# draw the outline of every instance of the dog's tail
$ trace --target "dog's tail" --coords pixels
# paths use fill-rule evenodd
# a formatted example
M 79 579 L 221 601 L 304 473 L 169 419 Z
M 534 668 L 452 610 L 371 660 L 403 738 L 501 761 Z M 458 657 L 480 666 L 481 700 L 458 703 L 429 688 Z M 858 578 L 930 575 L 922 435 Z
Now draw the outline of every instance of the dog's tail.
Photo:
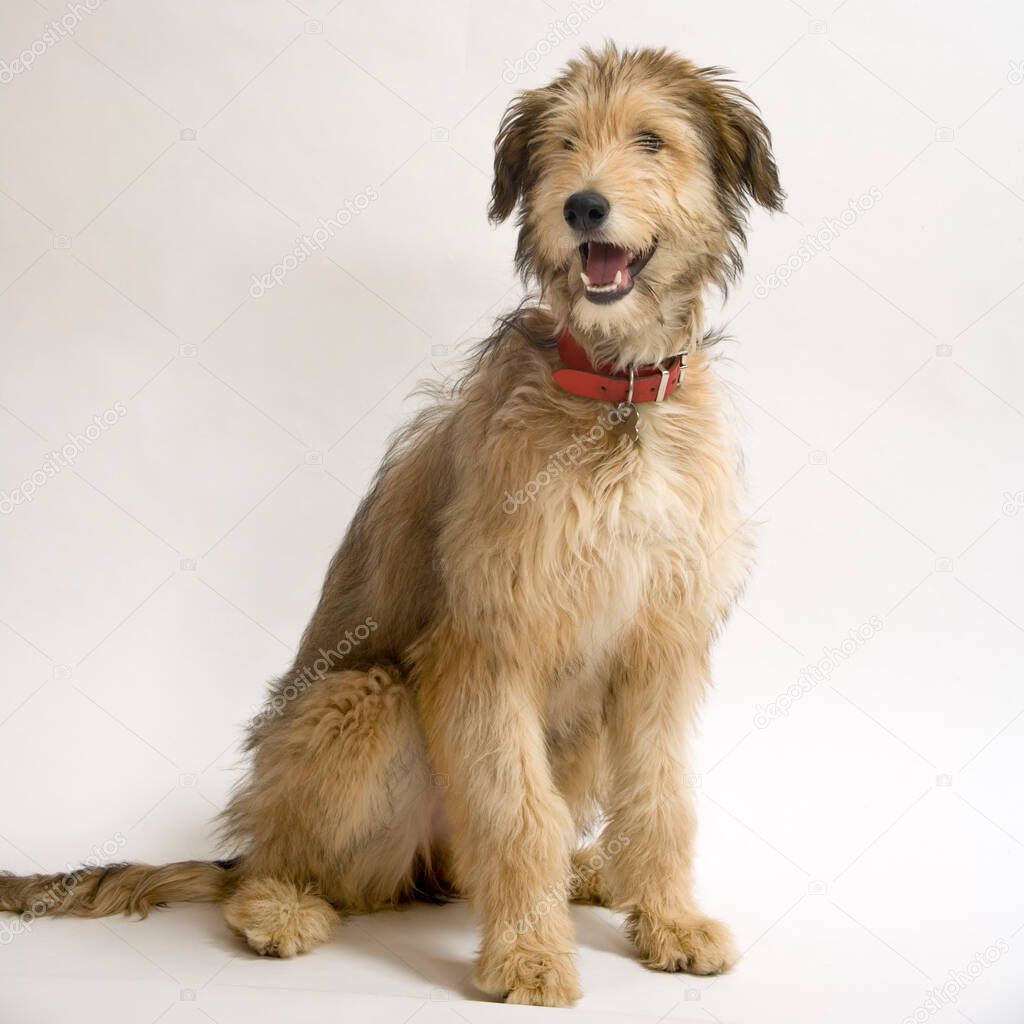
M 220 902 L 230 895 L 238 883 L 241 858 L 219 861 L 183 861 L 160 866 L 140 864 L 117 864 L 76 869 L 64 874 L 18 876 L 0 873 L 0 911 L 9 911 L 33 918 L 48 915 L 65 915 L 93 918 L 121 913 L 146 917 L 151 909 L 172 902 Z

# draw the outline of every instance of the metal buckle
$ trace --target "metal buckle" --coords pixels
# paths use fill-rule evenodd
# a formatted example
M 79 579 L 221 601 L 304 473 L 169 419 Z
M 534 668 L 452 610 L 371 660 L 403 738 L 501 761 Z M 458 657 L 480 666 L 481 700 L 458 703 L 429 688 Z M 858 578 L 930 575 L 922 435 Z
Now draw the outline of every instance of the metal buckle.
M 670 371 L 665 368 L 662 362 L 659 362 L 655 368 L 660 371 L 661 377 L 659 386 L 655 401 L 657 403 L 664 401 L 669 383 Z
M 677 383 L 677 388 L 681 388 L 683 385 L 688 364 L 689 350 L 682 352 L 679 356 L 679 375 Z

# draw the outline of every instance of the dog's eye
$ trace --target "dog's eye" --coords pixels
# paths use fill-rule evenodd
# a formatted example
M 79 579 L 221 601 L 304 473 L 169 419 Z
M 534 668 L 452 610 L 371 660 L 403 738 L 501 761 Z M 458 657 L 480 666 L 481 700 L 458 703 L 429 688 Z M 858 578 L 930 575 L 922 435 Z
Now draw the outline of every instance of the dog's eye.
M 637 139 L 637 144 L 643 149 L 650 152 L 657 152 L 663 148 L 664 143 L 661 137 L 655 133 L 646 131 L 638 134 Z
M 562 140 L 563 149 L 570 151 L 575 151 L 575 145 L 574 141 L 570 138 L 567 137 Z

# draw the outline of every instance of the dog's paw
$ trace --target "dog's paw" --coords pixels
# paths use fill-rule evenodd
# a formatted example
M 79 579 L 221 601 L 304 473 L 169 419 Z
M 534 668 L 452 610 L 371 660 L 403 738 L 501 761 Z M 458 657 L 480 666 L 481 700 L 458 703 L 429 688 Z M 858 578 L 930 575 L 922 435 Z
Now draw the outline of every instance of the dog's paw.
M 275 879 L 247 879 L 226 902 L 224 910 L 227 923 L 238 934 L 243 937 L 251 948 L 260 955 L 285 958 L 306 952 L 329 938 L 338 921 L 338 914 L 324 899 L 289 882 Z
M 738 958 L 730 929 L 722 922 L 698 915 L 672 919 L 660 918 L 645 910 L 634 910 L 628 918 L 628 931 L 642 962 L 652 969 L 674 972 L 685 972 L 696 975 L 710 975 L 722 973 L 730 969 Z
M 551 1007 L 570 1007 L 582 996 L 572 955 L 564 952 L 542 952 L 513 950 L 500 959 L 491 959 L 482 954 L 477 970 L 477 983 L 482 990 L 490 994 L 503 997 L 507 1003 Z

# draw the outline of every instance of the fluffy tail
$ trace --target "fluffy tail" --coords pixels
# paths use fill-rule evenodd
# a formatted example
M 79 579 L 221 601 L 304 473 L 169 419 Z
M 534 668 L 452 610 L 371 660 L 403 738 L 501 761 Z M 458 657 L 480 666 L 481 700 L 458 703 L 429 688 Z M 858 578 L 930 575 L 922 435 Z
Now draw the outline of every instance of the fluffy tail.
M 0 911 L 10 911 L 35 918 L 46 915 L 67 915 L 93 918 L 122 913 L 146 917 L 150 909 L 173 901 L 194 902 L 220 902 L 230 895 L 237 883 L 240 858 L 223 861 L 184 861 L 161 866 L 138 864 L 118 864 L 77 869 L 66 874 L 18 876 L 0 873 Z

